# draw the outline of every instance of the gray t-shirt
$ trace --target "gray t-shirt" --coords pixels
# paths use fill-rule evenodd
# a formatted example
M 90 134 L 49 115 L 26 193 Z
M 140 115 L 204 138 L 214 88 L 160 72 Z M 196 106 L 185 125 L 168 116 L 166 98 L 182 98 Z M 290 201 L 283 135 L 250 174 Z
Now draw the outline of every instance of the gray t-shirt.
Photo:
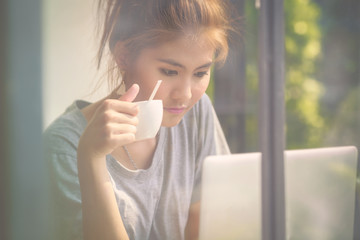
M 220 149 L 227 149 L 227 145 L 223 137 L 221 129 L 216 124 L 217 119 L 208 96 L 204 95 L 198 103 L 188 112 L 177 126 L 170 128 L 161 127 L 158 136 L 158 141 L 151 166 L 147 169 L 133 171 L 126 168 L 117 161 L 109 154 L 106 159 L 108 171 L 112 181 L 117 202 L 124 224 L 130 239 L 144 240 L 149 239 L 184 239 L 184 231 L 187 221 L 189 208 L 192 203 L 200 200 L 200 189 L 202 161 L 208 155 L 213 155 L 217 153 L 225 153 Z M 79 139 L 87 124 L 86 120 L 79 110 L 89 104 L 83 101 L 76 101 L 56 120 L 44 131 L 45 154 L 49 169 L 51 191 L 53 199 L 54 231 L 57 239 L 82 239 L 81 193 L 77 173 L 77 148 Z

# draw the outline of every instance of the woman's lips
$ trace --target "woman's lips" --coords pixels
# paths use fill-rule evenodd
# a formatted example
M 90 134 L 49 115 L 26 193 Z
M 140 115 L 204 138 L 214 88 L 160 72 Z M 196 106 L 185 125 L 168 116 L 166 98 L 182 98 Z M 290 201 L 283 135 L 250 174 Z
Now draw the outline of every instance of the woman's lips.
M 168 108 L 166 107 L 163 109 L 170 113 L 175 114 L 180 114 L 184 112 L 185 111 L 185 107 L 170 107 Z

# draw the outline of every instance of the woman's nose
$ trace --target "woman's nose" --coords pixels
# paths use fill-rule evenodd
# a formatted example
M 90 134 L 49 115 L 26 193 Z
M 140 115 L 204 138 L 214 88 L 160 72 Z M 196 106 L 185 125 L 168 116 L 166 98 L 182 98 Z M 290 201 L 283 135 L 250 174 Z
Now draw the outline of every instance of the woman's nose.
M 172 97 L 175 99 L 179 100 L 183 100 L 183 101 L 191 99 L 192 95 L 192 91 L 191 80 L 190 78 L 188 79 L 183 79 L 178 81 L 173 91 Z

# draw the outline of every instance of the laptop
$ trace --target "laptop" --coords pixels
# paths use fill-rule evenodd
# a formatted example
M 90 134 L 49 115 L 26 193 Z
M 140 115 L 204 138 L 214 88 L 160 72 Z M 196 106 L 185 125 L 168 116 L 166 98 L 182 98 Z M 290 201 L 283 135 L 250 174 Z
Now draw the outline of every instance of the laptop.
M 291 150 L 285 151 L 285 165 L 286 233 L 287 239 L 312 240 L 353 240 L 355 205 L 357 159 L 357 149 L 352 146 L 342 147 L 298 150 Z M 235 239 L 256 240 L 261 240 L 261 153 L 238 154 L 214 156 L 209 156 L 204 160 L 202 180 L 199 240 L 231 240 Z

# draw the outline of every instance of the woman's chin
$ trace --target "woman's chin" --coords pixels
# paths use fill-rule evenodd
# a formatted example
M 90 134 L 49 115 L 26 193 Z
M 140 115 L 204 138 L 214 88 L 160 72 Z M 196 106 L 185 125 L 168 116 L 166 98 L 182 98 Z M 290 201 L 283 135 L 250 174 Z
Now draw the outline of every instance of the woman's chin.
M 179 124 L 182 118 L 178 119 L 170 119 L 172 120 L 165 119 L 167 120 L 163 119 L 161 126 L 164 127 L 173 127 Z

